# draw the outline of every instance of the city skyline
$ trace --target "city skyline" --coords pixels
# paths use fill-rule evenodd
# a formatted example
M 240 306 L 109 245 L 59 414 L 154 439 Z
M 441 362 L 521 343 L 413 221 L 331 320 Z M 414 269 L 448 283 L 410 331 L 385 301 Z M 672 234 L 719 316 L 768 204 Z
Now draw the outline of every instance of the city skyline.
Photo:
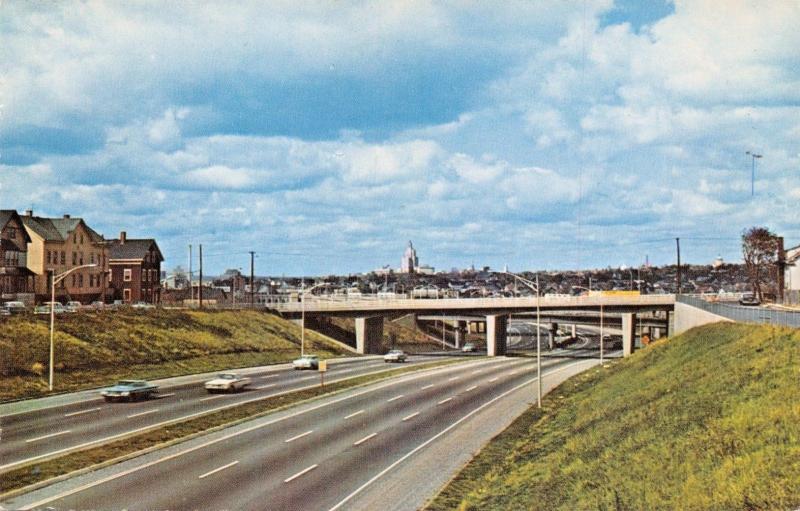
M 0 209 L 31 210 L 44 217 L 80 216 L 108 239 L 125 229 L 133 238 L 157 238 L 169 268 L 188 265 L 188 246 L 203 244 L 206 267 L 211 274 L 249 265 L 249 251 L 255 251 L 258 274 L 314 275 L 360 273 L 397 261 L 407 240 L 413 240 L 425 262 L 438 269 L 475 265 L 516 270 L 581 269 L 675 263 L 675 238 L 680 236 L 682 262 L 708 264 L 719 255 L 729 262 L 741 261 L 739 234 L 752 225 L 764 225 L 786 238 L 787 248 L 800 243 L 800 222 L 794 210 L 800 194 L 798 140 L 800 136 L 800 31 L 800 6 L 794 2 L 616 2 L 597 0 L 580 4 L 558 1 L 502 5 L 418 3 L 211 4 L 29 3 L 13 1 L 0 3 L 0 44 L 5 50 L 0 76 Z

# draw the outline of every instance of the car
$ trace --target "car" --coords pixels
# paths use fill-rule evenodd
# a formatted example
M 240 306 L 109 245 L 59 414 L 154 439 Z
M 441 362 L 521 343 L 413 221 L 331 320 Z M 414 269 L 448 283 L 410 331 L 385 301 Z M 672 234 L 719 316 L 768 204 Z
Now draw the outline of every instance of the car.
M 243 376 L 237 373 L 232 373 L 220 373 L 212 380 L 205 382 L 205 388 L 209 393 L 220 392 L 236 392 L 242 390 L 249 385 L 250 385 L 251 381 L 249 377 Z
M 477 348 L 475 344 L 470 342 L 464 344 L 462 348 L 462 352 L 476 352 Z
M 317 355 L 305 355 L 293 361 L 292 363 L 295 370 L 308 369 L 318 369 L 319 365 L 319 360 Z
M 155 305 L 148 303 L 140 301 L 138 302 L 133 303 L 131 307 L 137 309 L 151 309 L 155 308 Z
M 59 302 L 44 302 L 39 306 L 34 309 L 34 314 L 49 314 L 51 307 L 51 303 L 53 303 L 53 312 L 56 314 L 60 314 L 68 311 L 67 310 L 64 305 Z
M 0 316 L 10 316 L 11 314 L 11 312 L 7 309 L 5 307 L 1 307 L 0 305 Z
M 739 299 L 739 304 L 745 306 L 759 306 L 760 302 L 756 296 L 752 293 L 746 293 L 742 295 L 740 301 Z
M 64 307 L 66 312 L 78 312 L 82 307 L 82 306 L 81 302 L 77 301 L 68 301 Z
M 103 310 L 106 306 L 105 302 L 101 301 L 93 301 L 88 307 L 94 310 Z
M 406 361 L 407 357 L 406 353 L 401 350 L 392 350 L 384 355 L 384 360 L 386 363 L 393 362 L 401 363 Z
M 119 401 L 134 401 L 147 399 L 158 393 L 158 386 L 150 383 L 144 380 L 121 380 L 116 383 L 118 384 L 100 391 L 106 402 Z
M 24 312 L 27 310 L 24 303 L 20 301 L 9 301 L 4 304 L 4 308 L 11 313 L 17 313 Z
M 48 305 L 39 305 L 34 307 L 34 314 L 39 315 L 50 314 L 52 308 Z

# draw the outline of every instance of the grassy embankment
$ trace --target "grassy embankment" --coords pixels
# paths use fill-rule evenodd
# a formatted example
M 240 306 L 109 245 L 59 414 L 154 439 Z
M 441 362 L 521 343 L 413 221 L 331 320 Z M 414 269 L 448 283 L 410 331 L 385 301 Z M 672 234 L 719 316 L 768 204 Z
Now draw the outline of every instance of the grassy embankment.
M 253 311 L 233 311 L 119 310 L 58 315 L 56 323 L 55 342 L 56 391 L 63 392 L 106 385 L 120 378 L 157 378 L 289 361 L 299 354 L 300 328 L 295 324 L 270 314 Z M 26 314 L 3 318 L 0 322 L 0 401 L 47 395 L 47 364 L 49 356 L 49 317 Z M 306 331 L 307 350 L 326 358 L 346 354 L 345 350 L 320 334 Z
M 482 450 L 427 508 L 431 510 L 457 509 L 464 510 L 594 510 L 683 509 L 687 510 L 796 509 L 800 506 L 800 331 L 748 325 L 718 324 L 699 328 L 672 339 L 656 343 L 632 357 L 604 369 L 599 368 L 570 379 L 546 397 L 542 412 L 532 408 Z

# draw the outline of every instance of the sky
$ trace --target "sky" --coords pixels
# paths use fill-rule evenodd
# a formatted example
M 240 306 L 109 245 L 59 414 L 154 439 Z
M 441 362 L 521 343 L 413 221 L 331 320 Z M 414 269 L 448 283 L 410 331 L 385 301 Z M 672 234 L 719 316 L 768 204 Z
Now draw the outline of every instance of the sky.
M 39 216 L 77 215 L 106 237 L 155 238 L 165 256 L 164 270 L 188 264 L 189 245 L 203 245 L 205 270 L 211 274 L 230 268 L 248 268 L 254 250 L 257 275 L 321 275 L 365 272 L 388 265 L 396 268 L 410 239 L 423 263 L 442 269 L 489 266 L 524 271 L 674 264 L 676 239 L 680 237 L 682 262 L 705 264 L 720 256 L 731 262 L 741 261 L 741 231 L 758 224 L 786 238 L 786 246 L 800 245 L 800 3 L 795 0 L 611 1 L 380 1 L 35 2 L 0 0 L 0 209 L 32 210 Z

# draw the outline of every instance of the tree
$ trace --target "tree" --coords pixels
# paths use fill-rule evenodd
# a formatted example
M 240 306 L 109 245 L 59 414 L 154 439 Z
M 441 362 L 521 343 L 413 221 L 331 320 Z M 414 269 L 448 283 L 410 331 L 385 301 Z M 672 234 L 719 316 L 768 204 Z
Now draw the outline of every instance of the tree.
M 753 227 L 744 231 L 742 235 L 742 247 L 744 260 L 748 276 L 751 282 L 753 293 L 759 300 L 763 300 L 761 287 L 763 279 L 774 265 L 778 258 L 778 237 L 765 227 Z

